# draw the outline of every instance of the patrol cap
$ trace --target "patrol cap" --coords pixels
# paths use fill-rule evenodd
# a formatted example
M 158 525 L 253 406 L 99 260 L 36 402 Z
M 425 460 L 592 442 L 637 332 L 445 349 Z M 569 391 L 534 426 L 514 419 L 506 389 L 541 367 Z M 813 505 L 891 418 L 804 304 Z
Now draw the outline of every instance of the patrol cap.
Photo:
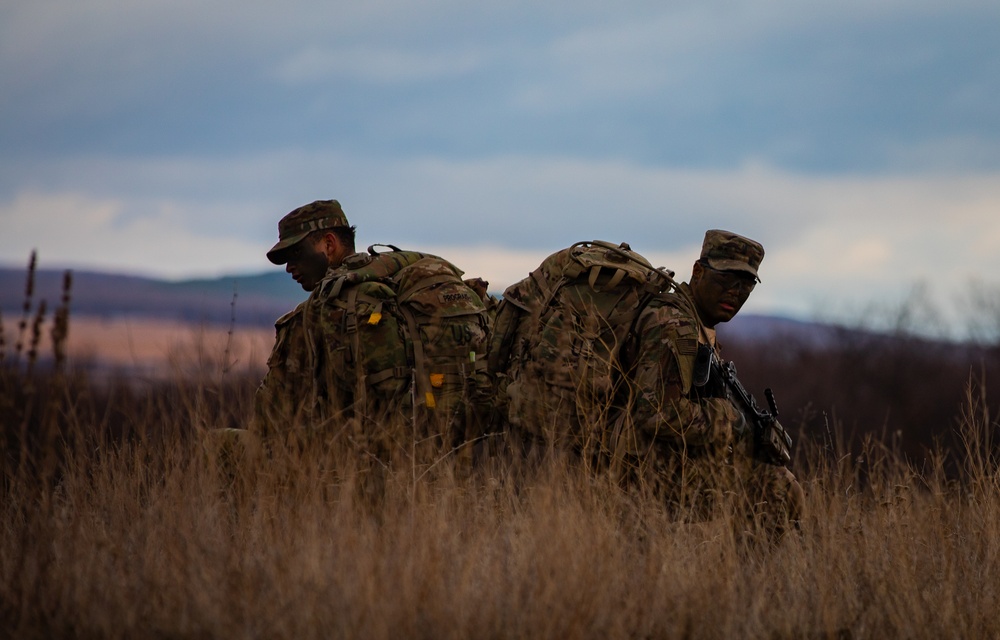
M 705 235 L 701 255 L 701 259 L 711 268 L 722 271 L 741 271 L 749 273 L 759 280 L 757 270 L 764 256 L 764 250 L 762 245 L 750 239 L 728 231 L 720 230 L 708 230 Z
M 285 251 L 302 240 L 310 233 L 315 230 L 339 227 L 348 227 L 349 223 L 338 200 L 319 200 L 298 208 L 285 215 L 278 223 L 278 230 L 279 240 L 267 253 L 267 257 L 273 264 L 283 264 L 287 261 L 284 256 Z

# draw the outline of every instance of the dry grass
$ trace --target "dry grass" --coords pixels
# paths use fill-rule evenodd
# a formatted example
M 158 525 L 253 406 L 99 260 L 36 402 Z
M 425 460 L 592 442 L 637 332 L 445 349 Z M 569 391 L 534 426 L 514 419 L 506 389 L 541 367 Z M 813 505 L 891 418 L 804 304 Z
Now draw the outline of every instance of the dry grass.
M 606 638 L 663 637 L 995 637 L 1000 630 L 996 613 L 1000 492 L 986 437 L 995 427 L 973 395 L 964 421 L 969 472 L 962 482 L 946 482 L 938 466 L 917 472 L 872 443 L 863 459 L 849 459 L 804 442 L 799 461 L 810 508 L 802 531 L 772 550 L 747 553 L 736 546 L 725 522 L 675 525 L 657 505 L 555 463 L 529 484 L 516 488 L 501 465 L 486 465 L 470 477 L 456 474 L 448 463 L 416 482 L 411 469 L 391 472 L 382 499 L 373 501 L 345 449 L 284 451 L 228 467 L 203 446 L 207 428 L 226 426 L 248 409 L 249 391 L 235 394 L 220 387 L 169 385 L 139 394 L 120 387 L 101 395 L 81 381 L 38 380 L 27 394 L 19 373 L 3 371 L 5 447 L 0 542 L 0 628 L 14 637 L 389 637 Z M 19 427 L 28 437 L 14 446 Z
M 8 333 L 6 359 L 0 362 L 0 637 L 368 638 L 920 638 L 1000 636 L 997 571 L 1000 558 L 1000 485 L 992 435 L 997 427 L 978 391 L 971 388 L 960 423 L 965 450 L 951 453 L 963 462 L 961 477 L 945 479 L 942 455 L 918 470 L 872 440 L 857 457 L 835 438 L 799 439 L 795 467 L 807 493 L 808 515 L 800 531 L 772 549 L 739 548 L 726 521 L 676 525 L 659 505 L 554 461 L 529 483 L 515 483 L 500 461 L 487 462 L 469 476 L 445 461 L 427 475 L 404 468 L 385 473 L 385 489 L 374 497 L 352 450 L 336 444 L 245 458 L 224 457 L 206 442 L 246 420 L 256 378 L 226 367 L 232 355 L 198 356 L 216 367 L 214 376 L 172 378 L 159 382 L 94 381 L 62 370 L 41 374 L 14 357 Z

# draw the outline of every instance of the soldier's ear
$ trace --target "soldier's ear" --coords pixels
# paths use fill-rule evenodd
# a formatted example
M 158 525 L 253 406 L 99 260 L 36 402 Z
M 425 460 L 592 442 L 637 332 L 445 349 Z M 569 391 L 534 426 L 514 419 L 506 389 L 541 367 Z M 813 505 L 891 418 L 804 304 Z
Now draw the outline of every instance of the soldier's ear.
M 321 240 L 323 244 L 321 248 L 330 262 L 334 261 L 340 254 L 342 249 L 339 238 L 333 232 L 327 232 L 322 235 Z
M 704 268 L 700 261 L 696 261 L 693 265 L 692 270 L 692 274 L 690 284 L 695 284 L 702 276 L 704 272 Z

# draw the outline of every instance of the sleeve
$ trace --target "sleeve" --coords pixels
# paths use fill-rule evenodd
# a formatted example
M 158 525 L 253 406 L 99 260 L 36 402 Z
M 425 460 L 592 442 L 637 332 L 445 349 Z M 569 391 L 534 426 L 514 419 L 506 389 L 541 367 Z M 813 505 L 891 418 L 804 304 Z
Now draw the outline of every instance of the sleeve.
M 633 419 L 635 427 L 657 441 L 693 446 L 722 445 L 730 442 L 738 414 L 729 399 L 701 397 L 693 387 L 686 391 L 681 367 L 693 367 L 693 354 L 687 358 L 684 336 L 691 323 L 670 310 L 661 308 L 652 310 L 641 318 L 637 326 L 637 357 L 633 378 L 634 390 Z M 691 378 L 689 370 L 687 380 Z
M 277 337 L 267 362 L 268 370 L 255 393 L 253 427 L 260 435 L 268 435 L 286 429 L 292 423 L 295 413 L 304 409 L 305 390 L 311 387 L 303 383 L 307 356 L 304 332 L 302 325 L 302 306 L 278 319 L 275 325 Z

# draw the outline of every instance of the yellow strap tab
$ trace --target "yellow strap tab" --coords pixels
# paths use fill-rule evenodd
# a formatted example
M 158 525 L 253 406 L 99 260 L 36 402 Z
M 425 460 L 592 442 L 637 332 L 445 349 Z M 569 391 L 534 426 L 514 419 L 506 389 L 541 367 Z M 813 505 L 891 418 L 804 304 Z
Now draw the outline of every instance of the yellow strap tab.
M 425 392 L 425 403 L 428 409 L 436 409 L 436 402 L 433 393 L 429 392 Z
M 383 315 L 379 312 L 374 312 L 370 314 L 368 321 L 368 325 L 377 325 L 380 321 Z

